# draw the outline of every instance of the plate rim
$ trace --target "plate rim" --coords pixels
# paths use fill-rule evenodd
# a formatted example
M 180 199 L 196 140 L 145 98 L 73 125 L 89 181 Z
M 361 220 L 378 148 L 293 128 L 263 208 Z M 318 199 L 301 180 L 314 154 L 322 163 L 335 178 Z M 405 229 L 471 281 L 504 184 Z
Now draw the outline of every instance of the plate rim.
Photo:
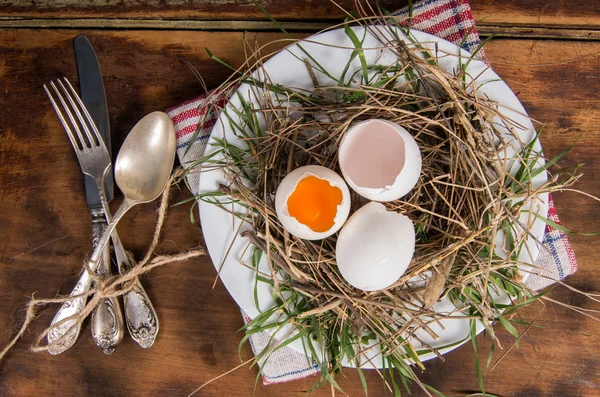
M 432 43 L 430 42 L 442 43 L 441 47 L 451 48 L 455 53 L 465 57 L 471 57 L 470 53 L 457 45 L 439 37 L 423 32 L 415 30 L 408 30 L 413 37 L 420 43 Z M 216 211 L 225 211 L 213 205 L 199 201 L 198 203 L 201 225 L 205 238 L 206 245 L 216 270 L 220 273 L 221 261 L 217 261 L 213 260 L 214 245 L 209 243 L 212 239 L 206 239 L 205 224 L 203 219 L 207 219 L 206 213 L 206 209 L 210 208 Z M 308 40 L 312 42 L 317 42 L 320 37 L 343 30 L 343 28 L 329 30 L 315 34 L 291 44 L 280 50 L 275 55 L 265 62 L 265 66 L 267 65 L 283 52 L 288 52 L 302 42 Z M 511 92 L 513 104 L 509 104 L 514 107 L 515 104 L 522 109 L 525 117 L 528 117 L 526 111 L 521 103 L 507 84 L 492 69 L 488 64 L 486 68 L 500 80 L 496 82 L 502 84 Z M 246 304 L 245 307 L 236 297 L 237 293 L 233 291 L 225 280 L 220 276 L 223 283 L 234 300 L 247 315 L 252 318 L 248 312 L 247 308 L 253 306 L 255 312 L 257 312 L 253 299 L 250 299 L 251 305 Z M 223 116 L 223 111 L 222 111 L 212 130 L 206 148 L 206 153 L 209 155 L 211 142 L 214 142 L 213 136 L 213 132 L 219 129 L 221 125 L 226 125 L 220 121 Z M 538 196 L 541 206 L 540 211 L 547 211 L 549 206 L 547 193 L 543 193 Z M 301 341 L 297 341 L 287 346 L 298 352 L 304 354 L 305 350 L 302 346 Z M 439 352 L 443 355 L 457 348 L 467 342 L 464 341 L 448 348 L 440 349 Z M 437 356 L 433 353 L 428 353 L 421 356 L 421 361 L 426 361 Z M 545 226 L 539 235 L 534 236 L 541 243 L 544 235 Z M 535 128 L 529 119 L 527 130 L 532 130 L 535 134 Z M 539 254 L 539 249 L 534 253 L 535 257 L 530 259 L 533 265 Z M 200 180 L 198 184 L 199 191 L 202 191 L 202 184 L 203 178 L 199 178 Z M 478 324 L 477 333 L 480 333 L 484 328 L 482 324 Z M 534 225 L 540 226 L 544 221 L 538 219 Z M 538 140 L 535 147 L 541 151 L 542 147 Z M 368 365 L 364 365 L 360 368 L 375 368 L 374 366 Z M 231 108 L 232 104 L 228 102 L 224 109 Z M 547 173 L 544 172 L 540 174 L 547 180 Z M 484 62 L 473 58 L 475 64 Z M 362 27 L 353 27 L 353 29 L 367 29 Z M 229 261 L 225 261 L 221 266 L 226 266 Z M 213 226 L 206 225 L 208 230 Z M 450 53 L 450 51 L 444 51 L 444 53 Z M 211 244 L 213 248 L 211 251 Z M 353 367 L 356 365 L 349 365 Z

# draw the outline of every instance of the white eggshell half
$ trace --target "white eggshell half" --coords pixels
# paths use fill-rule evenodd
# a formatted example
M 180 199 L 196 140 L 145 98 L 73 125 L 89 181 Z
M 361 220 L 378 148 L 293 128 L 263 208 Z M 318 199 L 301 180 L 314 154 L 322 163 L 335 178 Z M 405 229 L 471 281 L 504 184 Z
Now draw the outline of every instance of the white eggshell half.
M 312 165 L 298 168 L 289 173 L 281 182 L 277 190 L 275 200 L 275 207 L 278 218 L 285 229 L 292 234 L 298 237 L 309 240 L 319 240 L 331 236 L 341 228 L 348 217 L 350 209 L 350 193 L 348 188 L 342 177 L 335 172 L 325 167 Z M 313 176 L 328 181 L 331 186 L 338 187 L 342 193 L 342 203 L 338 205 L 333 227 L 325 232 L 318 232 L 314 231 L 307 226 L 301 223 L 289 214 L 287 204 L 288 199 L 295 189 L 298 183 L 308 176 Z
M 360 195 L 370 200 L 384 202 L 396 200 L 406 195 L 416 184 L 420 178 L 422 163 L 420 149 L 411 134 L 398 124 L 382 119 L 371 119 L 352 126 L 345 134 L 340 144 L 339 151 L 339 162 L 342 173 L 347 183 Z M 397 135 L 390 133 L 395 131 Z
M 396 212 L 387 211 L 384 205 L 376 202 L 370 202 L 354 213 L 348 220 L 339 234 L 336 247 L 336 259 L 338 268 L 341 274 L 348 283 L 357 288 L 366 291 L 374 291 L 386 288 L 398 280 L 404 273 L 408 267 L 413 256 L 415 247 L 415 231 L 413 223 L 409 218 Z

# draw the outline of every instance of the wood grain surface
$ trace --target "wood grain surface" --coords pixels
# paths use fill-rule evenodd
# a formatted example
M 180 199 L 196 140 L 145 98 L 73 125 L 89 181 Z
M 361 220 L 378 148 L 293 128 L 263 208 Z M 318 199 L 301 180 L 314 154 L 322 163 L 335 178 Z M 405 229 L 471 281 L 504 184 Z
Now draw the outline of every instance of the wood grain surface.
M 63 74 L 77 82 L 71 39 L 84 32 L 96 49 L 103 72 L 111 117 L 114 152 L 137 120 L 150 111 L 165 109 L 203 92 L 200 85 L 178 57 L 184 57 L 200 71 L 211 89 L 228 76 L 228 70 L 208 59 L 204 47 L 234 65 L 243 60 L 243 33 L 235 32 L 110 30 L 0 29 L 0 345 L 7 342 L 21 322 L 28 296 L 49 297 L 70 292 L 84 256 L 89 253 L 90 225 L 84 198 L 82 179 L 73 151 L 40 85 Z M 243 335 L 237 331 L 243 324 L 238 308 L 220 282 L 212 289 L 216 273 L 208 257 L 156 269 L 143 281 L 160 315 L 161 331 L 154 347 L 145 351 L 127 338 L 112 356 L 105 356 L 92 342 L 87 323 L 76 346 L 59 357 L 28 352 L 32 338 L 48 324 L 57 308 L 46 309 L 9 356 L 0 365 L 0 396 L 187 396 L 199 385 L 239 365 L 238 344 Z M 496 39 L 485 47 L 494 68 L 515 91 L 532 117 L 545 124 L 541 140 L 547 156 L 551 157 L 580 138 L 565 164 L 585 163 L 585 174 L 578 187 L 593 195 L 600 195 L 600 80 L 600 42 Z M 600 396 L 600 323 L 557 305 L 533 306 L 522 313 L 523 319 L 532 319 L 541 313 L 536 323 L 545 327 L 529 329 L 518 349 L 511 349 L 486 378 L 487 391 L 503 396 Z M 477 391 L 472 347 L 465 345 L 439 360 L 428 361 L 421 379 L 451 396 Z M 568 191 L 554 197 L 562 222 L 575 231 L 600 231 L 599 203 Z M 584 291 L 600 293 L 599 237 L 570 237 L 579 261 L 579 271 L 565 282 Z M 188 220 L 189 204 L 171 208 L 159 252 L 174 252 L 203 245 L 202 231 Z M 134 209 L 118 227 L 124 245 L 139 257 L 151 240 L 156 204 L 147 204 Z M 201 389 L 199 396 L 253 396 L 256 369 L 245 367 Z M 317 379 L 313 377 L 287 384 L 264 386 L 258 382 L 255 396 L 304 396 Z M 347 369 L 337 379 L 349 396 L 364 395 L 356 370 Z M 557 287 L 549 296 L 563 302 L 591 309 L 592 303 L 564 287 Z M 487 13 L 510 14 L 518 2 L 473 1 L 474 5 L 488 3 Z M 549 1 L 550 6 L 540 12 L 544 20 L 556 14 L 570 15 L 566 2 Z M 366 371 L 370 396 L 387 396 L 375 371 Z M 594 6 L 581 1 L 581 13 L 597 26 L 600 16 L 591 14 Z M 262 42 L 283 38 L 278 33 L 248 33 Z M 505 349 L 496 353 L 497 359 L 510 348 L 510 335 L 498 330 Z M 488 351 L 489 337 L 479 335 L 480 351 Z M 152 12 L 151 2 L 135 2 L 141 6 L 136 12 Z M 252 357 L 248 344 L 242 350 L 242 360 Z M 332 395 L 328 388 L 314 392 L 315 396 Z M 172 202 L 189 196 L 183 188 Z M 293 19 L 297 10 L 282 11 Z M 77 15 L 77 7 L 70 6 L 68 13 Z M 2 9 L 16 14 L 17 6 Z M 47 11 L 55 17 L 66 11 Z
M 140 0 L 0 0 L 2 12 L 0 27 L 37 28 L 69 28 L 199 30 L 274 30 L 273 23 L 265 21 L 264 14 L 249 0 L 174 0 L 170 1 Z M 600 24 L 597 17 L 600 12 L 600 2 L 584 0 L 502 0 L 475 0 L 471 3 L 473 15 L 477 22 L 480 34 L 507 37 L 591 40 L 600 40 Z M 339 0 L 336 7 L 330 0 L 297 1 L 265 0 L 259 3 L 289 30 L 318 31 L 346 17 L 345 10 L 356 9 L 354 0 Z M 395 10 L 407 5 L 409 0 L 381 0 L 377 3 L 387 10 Z
M 85 17 L 92 18 L 150 18 L 224 20 L 264 20 L 263 14 L 256 8 L 251 0 L 215 0 L 211 1 L 193 0 L 160 1 L 151 0 L 0 0 L 3 15 L 8 17 L 37 18 Z M 472 0 L 471 4 L 474 17 L 481 25 L 496 24 L 538 26 L 600 27 L 597 16 L 600 11 L 600 2 L 585 0 L 502 0 Z M 345 16 L 343 11 L 328 0 L 298 1 L 264 0 L 259 2 L 278 20 L 306 20 L 310 21 L 339 19 Z M 408 4 L 408 0 L 383 0 L 378 3 L 384 7 L 391 10 Z M 336 2 L 346 10 L 354 9 L 355 0 L 340 0 Z
M 7 16 L 32 17 L 47 17 L 140 18 L 196 19 L 213 20 L 264 20 L 264 15 L 254 4 L 253 0 L 216 0 L 212 1 L 192 0 L 159 1 L 155 0 L 38 0 L 33 1 L 13 0 L 0 0 L 0 6 L 4 6 L 3 14 Z M 279 20 L 327 20 L 344 18 L 345 14 L 340 7 L 346 10 L 354 9 L 355 0 L 342 0 L 336 2 L 339 6 L 328 0 L 315 0 L 308 2 L 268 0 L 258 2 Z M 378 3 L 383 7 L 393 9 L 409 4 L 407 0 L 384 0 Z

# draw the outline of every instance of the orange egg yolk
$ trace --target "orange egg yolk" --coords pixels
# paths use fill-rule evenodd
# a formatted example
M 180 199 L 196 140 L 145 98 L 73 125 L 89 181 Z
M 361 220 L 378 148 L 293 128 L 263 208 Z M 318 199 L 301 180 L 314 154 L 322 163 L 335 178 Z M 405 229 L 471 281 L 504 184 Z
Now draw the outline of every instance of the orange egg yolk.
M 298 182 L 294 190 L 287 200 L 288 213 L 299 222 L 305 225 L 315 232 L 325 232 L 331 229 L 334 225 L 334 220 L 337 213 L 337 208 L 342 202 L 342 191 L 337 187 L 333 186 L 326 180 L 310 175 Z

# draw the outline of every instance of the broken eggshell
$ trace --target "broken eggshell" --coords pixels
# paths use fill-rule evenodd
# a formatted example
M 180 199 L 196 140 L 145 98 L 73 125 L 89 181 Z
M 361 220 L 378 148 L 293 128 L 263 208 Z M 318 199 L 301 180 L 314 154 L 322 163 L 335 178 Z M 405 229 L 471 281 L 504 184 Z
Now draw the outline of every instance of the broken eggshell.
M 407 216 L 392 211 L 388 211 L 382 203 L 370 202 L 359 209 L 350 217 L 338 235 L 336 246 L 336 260 L 339 272 L 348 283 L 357 288 L 366 291 L 374 291 L 383 289 L 393 284 L 404 274 L 412 259 L 415 248 L 415 231 L 413 223 Z
M 275 200 L 275 207 L 278 218 L 285 229 L 290 233 L 298 237 L 308 240 L 319 240 L 330 236 L 338 231 L 342 226 L 348 217 L 350 209 L 350 192 L 343 178 L 335 172 L 325 167 L 319 166 L 311 165 L 297 168 L 288 174 L 281 182 L 277 190 Z M 340 204 L 336 206 L 336 213 L 334 218 L 332 227 L 325 231 L 320 232 L 313 230 L 308 226 L 300 222 L 290 214 L 288 207 L 288 201 L 290 197 L 295 191 L 301 181 L 309 176 L 313 176 L 325 181 L 329 182 L 329 185 L 340 189 L 342 195 L 342 199 Z
M 420 177 L 422 162 L 420 150 L 412 135 L 405 129 L 397 124 L 383 119 L 371 119 L 352 126 L 343 137 L 339 147 L 339 164 L 343 175 L 347 183 L 360 195 L 370 200 L 384 202 L 396 200 L 406 195 L 416 184 Z

